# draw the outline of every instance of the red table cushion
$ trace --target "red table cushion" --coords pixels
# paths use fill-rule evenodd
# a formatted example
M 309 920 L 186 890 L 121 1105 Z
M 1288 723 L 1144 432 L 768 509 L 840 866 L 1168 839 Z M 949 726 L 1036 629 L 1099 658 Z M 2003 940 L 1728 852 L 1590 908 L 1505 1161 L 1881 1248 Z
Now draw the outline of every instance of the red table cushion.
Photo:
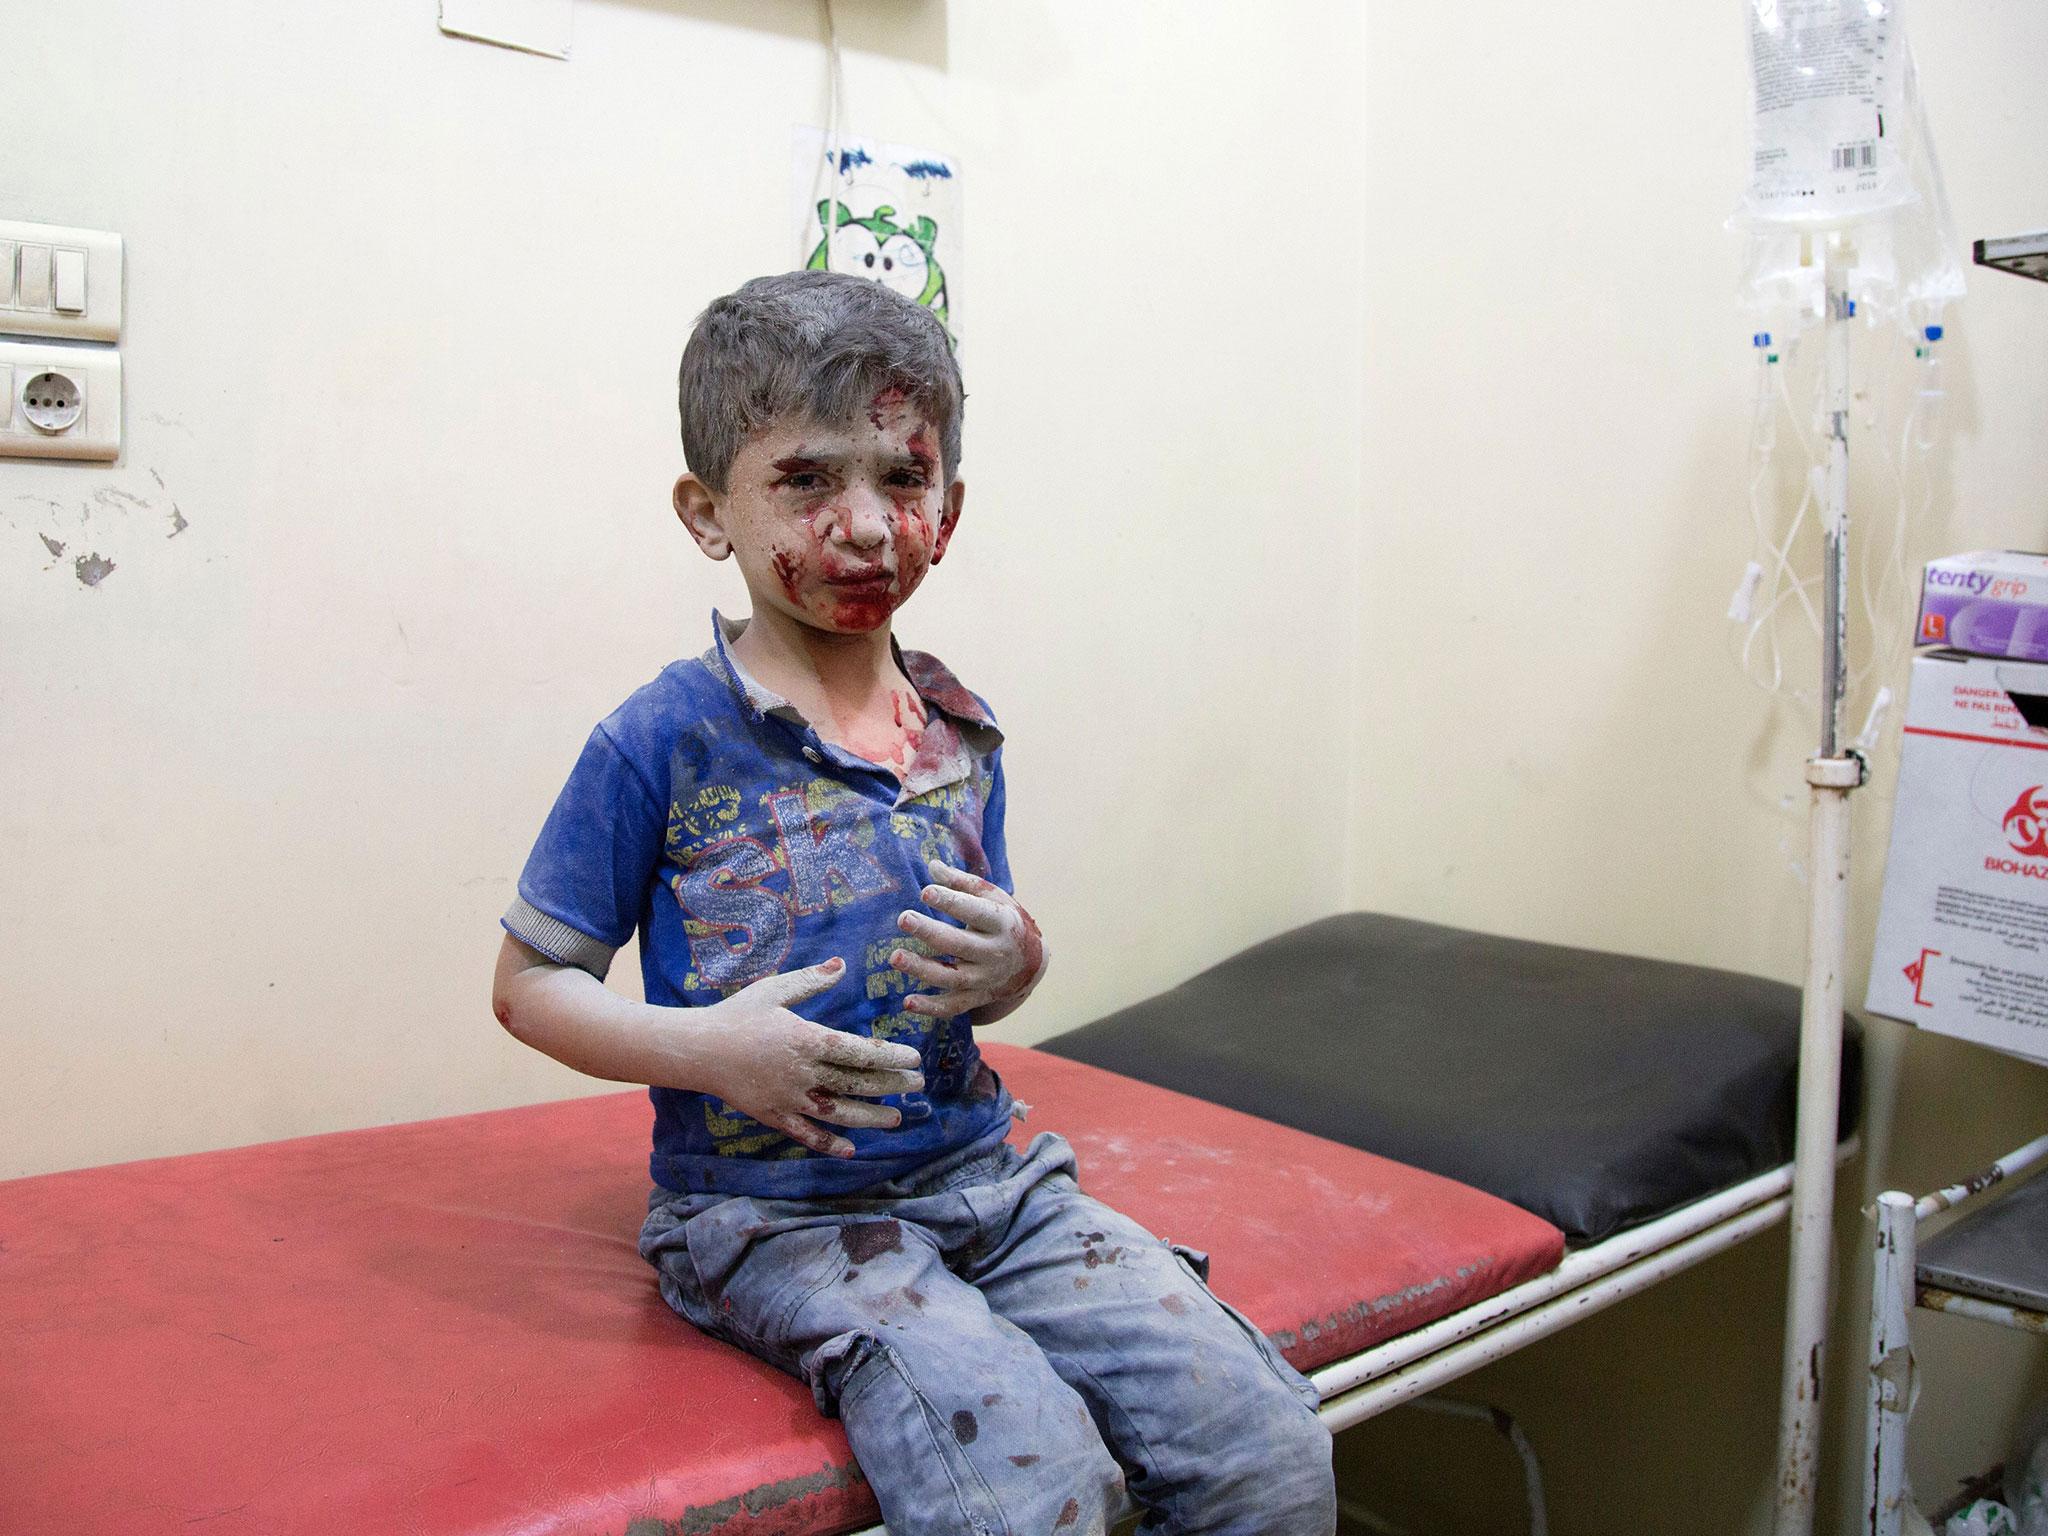
M 423 1536 L 801 1536 L 871 1521 L 875 1507 L 835 1423 L 821 1419 L 802 1384 L 692 1330 L 667 1310 L 633 1242 L 644 1207 L 649 1104 L 628 1093 L 0 1183 L 0 1531 L 241 1536 L 408 1531 Z M 1491 1196 L 1348 1148 L 1033 1050 L 993 1045 L 989 1059 L 1036 1112 L 1018 1134 L 1057 1129 L 1077 1145 L 1084 1186 L 1163 1234 L 1212 1251 L 1214 1283 L 1309 1368 L 1488 1296 L 1557 1263 L 1558 1231 Z

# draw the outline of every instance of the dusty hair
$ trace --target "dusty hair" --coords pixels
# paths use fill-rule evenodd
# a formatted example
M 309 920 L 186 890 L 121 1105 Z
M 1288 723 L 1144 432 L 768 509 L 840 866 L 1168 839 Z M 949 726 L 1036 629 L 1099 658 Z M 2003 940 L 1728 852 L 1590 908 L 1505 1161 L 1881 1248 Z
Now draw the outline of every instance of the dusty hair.
M 950 484 L 960 460 L 964 390 L 944 324 L 929 310 L 872 280 L 844 273 L 804 270 L 754 279 L 710 304 L 698 318 L 682 355 L 678 384 L 682 444 L 689 470 L 716 494 L 725 494 L 732 462 L 750 433 L 778 420 L 805 420 L 834 425 L 851 422 L 883 389 L 898 388 L 938 433 L 944 479 Z

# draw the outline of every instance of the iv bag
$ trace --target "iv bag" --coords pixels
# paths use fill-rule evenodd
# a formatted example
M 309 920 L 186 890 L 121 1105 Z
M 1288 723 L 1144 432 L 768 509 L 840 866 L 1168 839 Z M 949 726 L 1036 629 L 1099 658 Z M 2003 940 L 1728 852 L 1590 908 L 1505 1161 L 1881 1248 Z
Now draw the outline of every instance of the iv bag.
M 1898 146 L 1904 103 L 1905 66 L 1897 0 L 1745 0 L 1749 26 L 1752 167 L 1742 209 L 1751 222 L 1812 226 L 1840 226 L 1911 201 L 1915 194 Z
M 1897 322 L 1916 339 L 1964 294 L 1963 244 L 1956 236 L 1910 45 L 1894 0 L 1743 0 L 1754 37 L 1767 10 L 1780 34 L 1788 35 L 1786 17 L 1796 5 L 1803 13 L 1857 11 L 1870 26 L 1883 21 L 1883 36 L 1866 29 L 1865 41 L 1880 42 L 1886 81 L 1865 118 L 1852 117 L 1838 97 L 1826 112 L 1798 118 L 1813 102 L 1777 108 L 1753 133 L 1757 164 L 1732 226 L 1747 232 L 1740 289 L 1748 330 L 1770 332 L 1783 347 L 1820 320 L 1822 312 L 1822 276 L 1815 237 L 1824 227 L 1848 230 L 1855 246 L 1848 287 L 1861 315 Z M 1758 187 L 1790 188 L 1792 154 L 1766 150 L 1769 136 L 1803 139 L 1808 166 L 1818 166 L 1811 196 L 1777 197 L 1779 211 L 1759 207 Z M 1860 120 L 1872 125 L 1853 153 L 1832 141 Z M 1864 141 L 1873 146 L 1867 176 L 1860 166 Z M 1819 70 L 1819 54 L 1809 47 L 1803 57 Z M 1752 78 L 1752 102 L 1776 99 L 1760 95 Z M 1837 159 L 1859 162 L 1836 172 Z

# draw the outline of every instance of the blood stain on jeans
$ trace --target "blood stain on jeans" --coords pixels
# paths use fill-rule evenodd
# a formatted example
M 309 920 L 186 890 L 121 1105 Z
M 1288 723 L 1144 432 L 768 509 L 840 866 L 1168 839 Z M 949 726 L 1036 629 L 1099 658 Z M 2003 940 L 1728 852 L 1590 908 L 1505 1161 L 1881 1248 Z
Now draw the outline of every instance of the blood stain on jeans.
M 884 1253 L 900 1251 L 902 1244 L 900 1224 L 894 1219 L 848 1224 L 840 1228 L 840 1240 L 847 1255 L 856 1263 L 865 1263 Z
M 1064 1529 L 1077 1524 L 1079 1516 L 1079 1505 L 1078 1500 L 1070 1498 L 1063 1507 L 1054 1527 L 1055 1530 Z
M 1036 1464 L 1041 1460 L 1040 1456 L 1035 1454 L 1010 1455 L 1009 1459 L 1012 1464 L 1020 1468 L 1027 1468 Z
M 972 1444 L 978 1437 L 979 1428 L 976 1416 L 970 1410 L 962 1409 L 954 1413 L 951 1418 L 951 1430 L 957 1442 L 962 1445 Z

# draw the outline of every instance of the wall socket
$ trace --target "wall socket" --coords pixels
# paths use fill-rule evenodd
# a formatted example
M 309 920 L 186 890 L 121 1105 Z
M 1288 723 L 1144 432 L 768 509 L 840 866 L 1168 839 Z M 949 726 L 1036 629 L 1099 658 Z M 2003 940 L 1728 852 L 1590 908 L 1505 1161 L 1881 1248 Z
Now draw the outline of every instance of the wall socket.
M 119 457 L 122 425 L 122 385 L 120 353 L 113 348 L 70 346 L 59 343 L 0 342 L 0 457 L 113 461 Z

